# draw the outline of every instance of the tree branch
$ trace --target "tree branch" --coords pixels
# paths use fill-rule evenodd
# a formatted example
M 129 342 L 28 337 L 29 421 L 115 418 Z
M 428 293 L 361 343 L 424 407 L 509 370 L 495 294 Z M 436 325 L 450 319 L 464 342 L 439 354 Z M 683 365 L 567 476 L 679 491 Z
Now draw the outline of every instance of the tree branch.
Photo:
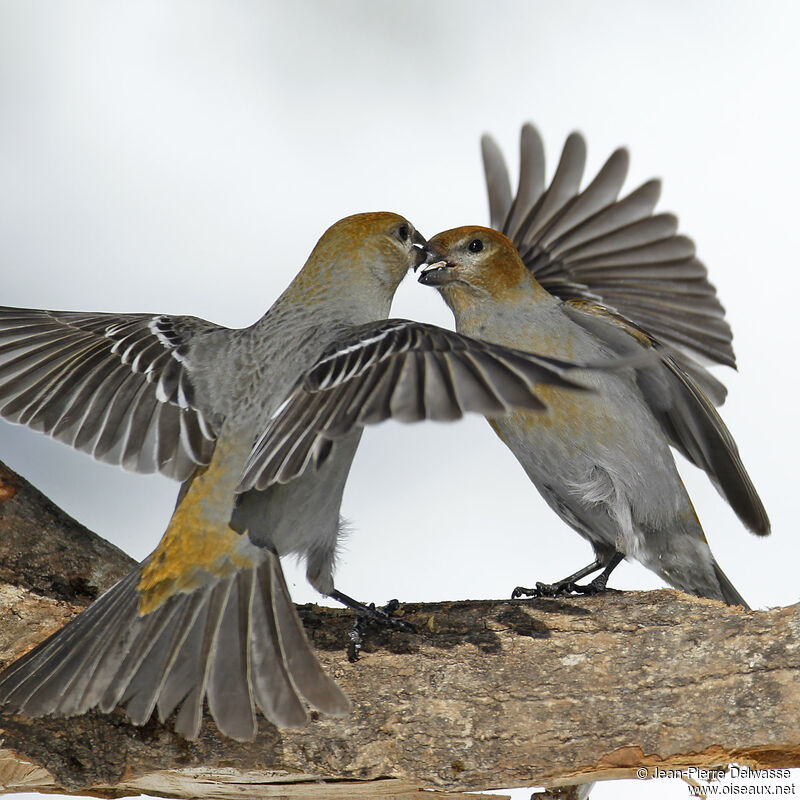
M 738 763 L 761 768 L 800 766 L 800 605 L 754 613 L 666 590 L 563 599 L 407 604 L 402 608 L 419 633 L 370 632 L 358 663 L 349 663 L 345 655 L 352 615 L 346 611 L 303 605 L 300 613 L 323 664 L 353 700 L 354 712 L 344 720 L 316 716 L 304 731 L 279 731 L 262 719 L 257 740 L 244 744 L 221 738 L 207 717 L 198 741 L 187 741 L 154 719 L 142 727 L 131 726 L 122 710 L 67 719 L 0 718 L 0 791 L 69 791 L 108 797 L 142 793 L 175 797 L 410 798 L 422 787 L 440 790 L 429 797 L 454 797 L 450 792 L 520 785 L 564 786 L 611 778 L 633 777 L 639 767 L 677 768 Z M 132 560 L 70 519 L 27 483 L 0 465 L 0 603 L 11 612 L 0 618 L 0 662 L 16 658 L 82 608 L 132 566 Z

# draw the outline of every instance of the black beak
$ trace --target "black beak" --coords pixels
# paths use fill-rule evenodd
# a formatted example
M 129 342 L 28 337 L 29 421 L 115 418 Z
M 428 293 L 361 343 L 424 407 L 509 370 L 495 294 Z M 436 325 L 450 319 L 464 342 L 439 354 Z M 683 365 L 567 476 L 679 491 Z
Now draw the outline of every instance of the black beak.
M 431 250 L 429 255 L 426 261 L 426 265 L 418 277 L 418 282 L 426 286 L 439 287 L 452 282 L 456 279 L 453 270 L 454 264 L 445 260 L 442 255 Z
M 430 262 L 431 257 L 435 255 L 429 246 L 426 239 L 417 231 L 415 230 L 412 236 L 412 241 L 415 248 L 415 260 L 412 268 L 416 272 L 419 267 L 426 263 Z

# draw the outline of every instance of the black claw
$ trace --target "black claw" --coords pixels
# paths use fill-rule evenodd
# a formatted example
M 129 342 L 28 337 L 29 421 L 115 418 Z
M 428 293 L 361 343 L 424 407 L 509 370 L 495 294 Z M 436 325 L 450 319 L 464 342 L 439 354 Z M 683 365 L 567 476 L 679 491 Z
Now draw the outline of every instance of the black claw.
M 523 595 L 530 597 L 557 597 L 571 594 L 594 595 L 606 592 L 608 578 L 624 557 L 621 552 L 614 552 L 610 558 L 602 559 L 598 556 L 593 562 L 564 579 L 552 584 L 537 582 L 535 589 L 528 589 L 524 587 L 516 587 L 512 593 L 512 599 L 516 599 Z M 603 571 L 587 584 L 581 585 L 576 582 L 599 569 Z
M 355 611 L 357 616 L 399 630 L 414 632 L 415 628 L 409 623 L 392 616 L 401 605 L 397 599 L 390 600 L 383 608 L 376 608 L 375 603 L 364 604 L 335 589 L 329 593 L 329 597 L 338 601 Z
M 534 589 L 519 586 L 514 589 L 511 596 L 513 600 L 523 596 L 534 598 L 548 597 L 552 598 L 573 595 L 580 595 L 591 596 L 607 592 L 607 580 L 602 574 L 587 584 L 579 584 L 572 581 L 564 581 L 548 584 L 538 581 Z
M 390 600 L 383 608 L 382 610 L 385 614 L 390 615 L 394 613 L 400 606 L 400 602 L 396 598 Z
M 541 582 L 537 582 L 535 588 L 530 588 L 519 586 L 514 589 L 511 596 L 512 599 L 517 599 L 523 596 L 532 598 L 551 597 L 555 597 L 563 594 L 567 584 L 546 584 Z
M 398 631 L 415 633 L 416 629 L 411 623 L 392 615 L 400 608 L 401 604 L 397 599 L 392 599 L 386 605 L 381 608 L 377 608 L 374 603 L 370 603 L 366 608 L 369 613 L 365 613 L 357 611 L 357 615 L 360 615 L 362 620 L 368 622 L 373 622 Z
M 606 579 L 601 579 L 602 575 L 592 581 L 586 584 L 568 583 L 563 585 L 563 594 L 574 594 L 588 596 L 593 596 L 607 592 Z
M 588 584 L 586 588 L 591 588 L 591 594 L 601 594 L 607 592 L 607 576 L 601 574 Z
M 561 581 L 552 584 L 548 584 L 541 582 L 536 583 L 537 596 L 542 597 L 555 597 L 564 596 L 570 594 L 574 585 L 571 581 Z
M 346 650 L 349 663 L 354 663 L 358 661 L 363 644 L 364 634 L 363 626 L 364 622 L 364 617 L 356 617 L 352 628 L 348 633 L 348 644 Z
M 370 624 L 378 624 L 396 631 L 415 633 L 416 629 L 410 622 L 392 616 L 401 605 L 397 599 L 392 599 L 382 608 L 377 608 L 374 603 L 366 604 L 360 602 L 334 589 L 329 596 L 356 611 L 353 626 L 348 634 L 347 657 L 350 662 L 358 661 L 363 645 L 364 639 Z

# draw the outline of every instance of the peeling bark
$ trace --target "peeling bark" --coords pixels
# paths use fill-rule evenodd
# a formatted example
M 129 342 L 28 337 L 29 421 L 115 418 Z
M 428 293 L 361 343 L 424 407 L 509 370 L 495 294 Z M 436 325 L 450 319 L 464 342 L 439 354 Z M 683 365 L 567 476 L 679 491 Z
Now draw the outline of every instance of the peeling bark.
M 123 709 L 66 719 L 0 718 L 0 791 L 69 791 L 108 797 L 145 793 L 175 797 L 406 798 L 427 787 L 431 798 L 501 786 L 564 786 L 634 776 L 638 768 L 708 767 L 735 762 L 758 768 L 800 767 L 800 606 L 752 612 L 662 589 L 583 598 L 407 604 L 401 609 L 418 633 L 370 632 L 358 663 L 349 663 L 345 654 L 352 617 L 349 611 L 307 605 L 299 611 L 323 664 L 353 700 L 354 712 L 344 720 L 316 716 L 304 731 L 279 731 L 262 719 L 257 740 L 243 744 L 220 738 L 208 717 L 197 741 L 187 741 L 154 719 L 141 728 L 129 724 Z M 14 474 L 0 469 L 0 603 L 11 612 L 0 618 L 0 663 L 5 664 L 51 632 L 130 568 L 132 560 L 75 523 Z

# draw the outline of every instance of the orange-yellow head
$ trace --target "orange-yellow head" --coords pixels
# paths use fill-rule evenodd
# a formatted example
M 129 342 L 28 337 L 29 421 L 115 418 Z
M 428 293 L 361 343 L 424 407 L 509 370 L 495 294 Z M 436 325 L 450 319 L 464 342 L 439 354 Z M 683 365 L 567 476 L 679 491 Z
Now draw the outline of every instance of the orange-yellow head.
M 322 236 L 314 248 L 303 268 L 287 291 L 289 297 L 315 303 L 328 296 L 340 302 L 355 303 L 358 299 L 370 308 L 379 306 L 386 314 L 396 289 L 409 269 L 419 266 L 425 260 L 426 252 L 422 250 L 425 240 L 406 218 L 391 212 L 370 212 L 349 216 L 333 224 Z
M 528 300 L 545 291 L 532 277 L 513 244 L 506 236 L 496 230 L 479 226 L 466 226 L 439 233 L 428 242 L 428 248 L 431 252 L 418 282 L 438 288 L 447 303 L 455 312 L 484 304 L 488 301 L 507 302 L 518 298 Z

